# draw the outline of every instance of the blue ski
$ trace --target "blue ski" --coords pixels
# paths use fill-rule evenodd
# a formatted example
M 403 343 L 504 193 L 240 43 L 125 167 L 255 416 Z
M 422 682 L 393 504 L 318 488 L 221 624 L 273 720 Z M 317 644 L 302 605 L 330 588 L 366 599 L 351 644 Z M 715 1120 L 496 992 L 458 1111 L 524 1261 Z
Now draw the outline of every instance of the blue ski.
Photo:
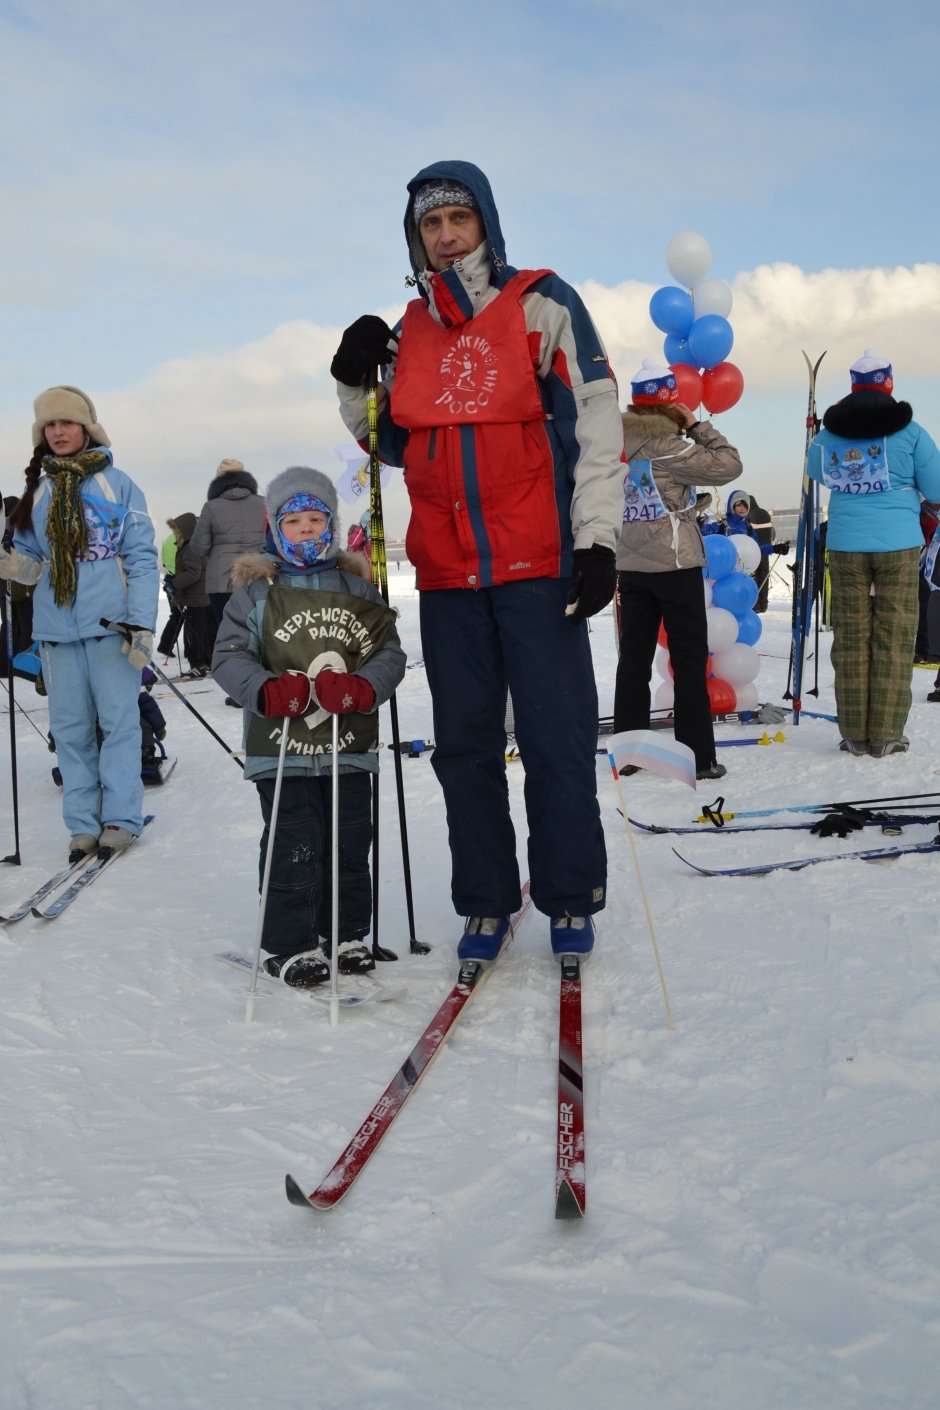
M 892 860 L 903 855 L 918 853 L 935 853 L 940 850 L 940 834 L 929 842 L 882 849 L 865 849 L 821 856 L 757 864 L 750 866 L 726 868 L 708 868 L 699 865 L 673 849 L 676 856 L 688 866 L 700 874 L 708 876 L 733 876 L 764 875 L 779 870 L 799 870 L 812 865 L 839 860 L 854 859 L 869 861 L 879 861 Z
M 83 867 L 76 878 L 52 903 L 45 911 L 33 906 L 31 910 L 32 915 L 39 919 L 49 920 L 57 918 L 76 899 L 79 894 L 96 880 L 124 852 L 112 852 L 107 855 L 95 855 L 89 863 Z M 144 827 L 153 821 L 154 815 L 147 815 L 144 819 Z

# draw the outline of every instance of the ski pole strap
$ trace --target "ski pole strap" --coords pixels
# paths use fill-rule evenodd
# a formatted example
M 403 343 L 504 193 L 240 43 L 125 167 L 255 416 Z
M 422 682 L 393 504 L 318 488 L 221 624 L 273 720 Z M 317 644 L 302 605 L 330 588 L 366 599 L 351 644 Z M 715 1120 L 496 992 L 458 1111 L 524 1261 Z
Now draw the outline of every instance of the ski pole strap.
M 721 828 L 725 825 L 726 818 L 722 811 L 724 807 L 725 800 L 723 796 L 719 796 L 713 805 L 703 805 L 700 821 L 710 822 L 717 828 Z

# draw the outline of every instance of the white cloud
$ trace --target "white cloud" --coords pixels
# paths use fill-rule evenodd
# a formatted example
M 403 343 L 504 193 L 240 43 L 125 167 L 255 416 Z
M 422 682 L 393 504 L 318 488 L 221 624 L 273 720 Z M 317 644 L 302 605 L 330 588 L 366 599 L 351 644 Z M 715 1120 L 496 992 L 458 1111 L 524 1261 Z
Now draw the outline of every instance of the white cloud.
M 848 366 L 870 345 L 893 362 L 899 397 L 912 400 L 917 418 L 940 439 L 940 406 L 934 381 L 940 371 L 940 343 L 935 335 L 940 311 L 940 265 L 808 273 L 791 264 L 775 264 L 739 274 L 732 282 L 735 300 L 730 319 L 737 339 L 731 357 L 746 375 L 743 400 L 717 423 L 743 453 L 746 484 L 773 508 L 795 504 L 801 476 L 806 377 L 801 348 L 815 356 L 827 349 L 820 385 L 820 408 L 848 392 Z M 198 513 L 218 461 L 227 455 L 242 459 L 261 485 L 291 462 L 311 462 L 336 478 L 343 466 L 331 451 L 350 440 L 338 413 L 329 365 L 342 329 L 299 320 L 279 325 L 263 338 L 229 349 L 205 349 L 165 362 L 135 384 L 105 390 L 89 387 L 113 443 L 116 461 L 142 485 L 157 524 L 186 509 Z M 630 280 L 611 288 L 591 281 L 579 288 L 600 328 L 626 400 L 628 380 L 645 356 L 661 356 L 662 337 L 649 320 L 648 303 L 655 286 Z M 8 416 L 0 424 L 0 450 L 7 468 L 25 464 L 28 454 L 28 422 Z M 400 477 L 395 477 L 385 495 L 387 531 L 393 537 L 403 534 L 408 505 Z M 20 479 L 8 473 L 2 491 L 15 493 Z M 388 307 L 382 315 L 393 323 L 401 307 Z M 349 521 L 357 511 L 346 505 L 344 516 Z
M 838 367 L 847 392 L 847 369 L 867 346 L 873 346 L 893 363 L 901 397 L 904 381 L 936 377 L 940 369 L 940 342 L 935 334 L 940 314 L 940 264 L 923 264 L 910 268 L 843 270 L 831 269 L 809 274 L 792 264 L 778 263 L 738 275 L 731 283 L 735 303 L 729 318 L 736 338 L 730 358 L 745 374 L 745 400 L 806 384 L 801 348 L 815 357 L 826 348 L 829 368 Z M 590 281 L 579 288 L 602 334 L 622 385 L 646 356 L 662 357 L 663 336 L 649 320 L 648 303 L 657 286 L 631 281 L 611 289 Z

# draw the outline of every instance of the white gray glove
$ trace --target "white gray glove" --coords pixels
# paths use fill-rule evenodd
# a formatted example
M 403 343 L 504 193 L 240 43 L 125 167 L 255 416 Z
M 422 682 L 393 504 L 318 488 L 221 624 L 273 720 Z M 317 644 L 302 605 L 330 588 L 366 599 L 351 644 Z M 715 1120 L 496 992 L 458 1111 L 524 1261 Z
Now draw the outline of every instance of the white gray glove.
M 127 625 L 127 629 L 131 635 L 125 640 L 122 646 L 122 651 L 128 655 L 129 663 L 136 669 L 140 671 L 150 664 L 153 654 L 154 636 L 151 631 Z
M 36 585 L 42 573 L 43 567 L 42 563 L 21 553 L 14 548 L 10 553 L 0 547 L 0 578 L 20 583 L 26 585 Z

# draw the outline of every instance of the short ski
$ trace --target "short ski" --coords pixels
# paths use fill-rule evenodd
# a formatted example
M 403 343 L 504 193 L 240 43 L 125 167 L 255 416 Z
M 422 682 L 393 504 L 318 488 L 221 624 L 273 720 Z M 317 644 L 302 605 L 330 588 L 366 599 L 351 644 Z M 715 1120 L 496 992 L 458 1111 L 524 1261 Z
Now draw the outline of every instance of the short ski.
M 555 1219 L 584 1216 L 586 1201 L 583 1073 L 580 959 L 575 955 L 566 955 L 561 960 L 559 1012 L 558 1085 L 556 1141 Z
M 299 1206 L 321 1211 L 332 1209 L 349 1191 L 399 1114 L 433 1060 L 442 1049 L 469 1002 L 478 991 L 493 966 L 474 961 L 461 962 L 456 982 L 379 1099 L 350 1140 L 342 1154 L 318 1186 L 308 1196 L 289 1173 L 286 1177 L 286 1193 L 289 1201 Z M 518 925 L 531 904 L 529 888 L 526 882 L 522 904 L 512 919 L 512 929 Z
M 354 1007 L 369 999 L 387 999 L 395 997 L 369 972 L 360 975 L 346 975 L 343 979 L 363 981 L 368 987 L 365 993 L 344 992 L 338 995 L 339 1007 Z M 258 976 L 268 986 L 275 986 L 284 993 L 306 999 L 316 998 L 319 1002 L 328 1002 L 333 998 L 329 984 L 320 985 L 313 989 L 285 984 L 259 967 Z M 253 958 L 238 952 L 228 951 L 216 953 L 216 959 L 250 976 L 253 970 Z
M 49 894 L 64 884 L 79 868 L 83 867 L 94 857 L 95 853 L 89 853 L 78 861 L 66 865 L 46 881 L 29 897 L 8 915 L 0 916 L 0 924 L 11 924 L 25 917 Z
M 130 848 L 126 848 L 119 852 L 114 852 L 107 856 L 95 854 L 87 865 L 84 865 L 76 878 L 52 903 L 46 910 L 41 910 L 34 906 L 31 910 L 32 915 L 39 919 L 50 920 L 57 918 L 64 910 L 70 906 L 81 892 L 89 886 L 119 857 Z M 153 821 L 153 815 L 147 815 L 144 819 L 144 827 Z
M 940 834 L 927 843 L 912 844 L 885 849 L 869 849 L 857 850 L 823 856 L 772 862 L 741 867 L 723 868 L 709 868 L 692 861 L 674 849 L 675 855 L 688 866 L 700 874 L 708 876 L 731 876 L 764 875 L 780 870 L 798 870 L 821 863 L 852 859 L 871 861 L 881 861 L 892 860 L 903 855 L 919 853 L 934 853 L 940 850 Z
M 717 827 L 703 826 L 706 820 L 689 826 L 671 826 L 646 823 L 634 818 L 628 818 L 631 825 L 642 831 L 656 834 L 704 836 L 718 834 L 750 833 L 768 830 L 810 830 L 828 817 L 838 820 L 841 816 L 839 812 L 820 814 L 814 818 L 801 821 L 723 824 Z M 880 827 L 887 833 L 892 833 L 909 824 L 940 824 L 940 815 L 900 814 L 876 814 L 858 820 L 858 827 Z

